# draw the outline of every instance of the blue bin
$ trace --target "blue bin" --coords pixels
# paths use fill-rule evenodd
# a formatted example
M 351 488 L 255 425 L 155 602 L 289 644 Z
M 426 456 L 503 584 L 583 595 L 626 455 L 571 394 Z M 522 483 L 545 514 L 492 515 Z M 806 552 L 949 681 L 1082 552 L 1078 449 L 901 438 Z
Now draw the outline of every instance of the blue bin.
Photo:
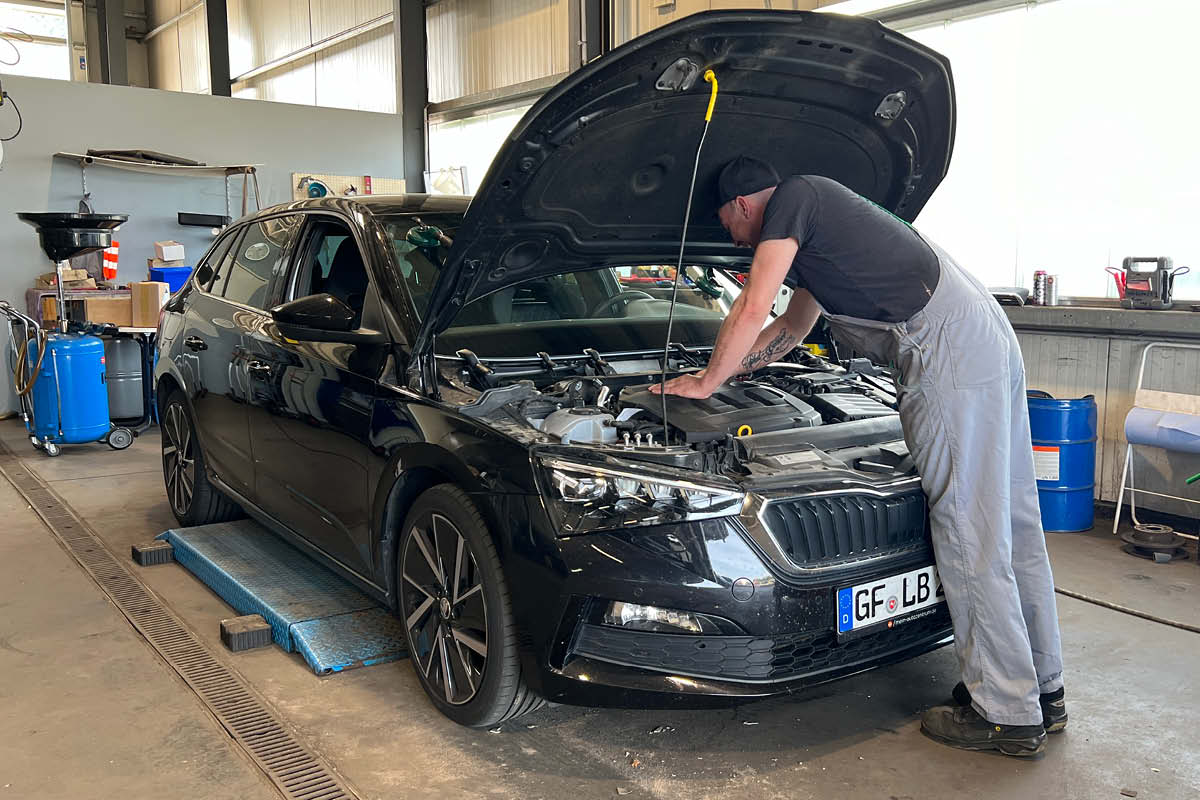
M 1088 530 L 1094 526 L 1094 488 L 1097 429 L 1097 408 L 1093 395 L 1077 399 L 1055 399 L 1045 391 L 1029 390 L 1027 396 L 1042 523 L 1044 530 L 1054 532 L 1074 532 Z
M 149 271 L 150 281 L 164 282 L 168 284 L 172 294 L 179 290 L 187 281 L 192 273 L 194 267 L 188 266 L 182 267 L 151 267 Z
M 98 337 L 70 334 L 50 333 L 46 341 L 46 354 L 32 392 L 35 428 L 34 433 L 43 440 L 73 444 L 93 442 L 105 439 L 110 429 L 108 397 L 106 385 L 104 344 Z M 31 370 L 37 361 L 37 343 L 32 342 L 28 356 Z

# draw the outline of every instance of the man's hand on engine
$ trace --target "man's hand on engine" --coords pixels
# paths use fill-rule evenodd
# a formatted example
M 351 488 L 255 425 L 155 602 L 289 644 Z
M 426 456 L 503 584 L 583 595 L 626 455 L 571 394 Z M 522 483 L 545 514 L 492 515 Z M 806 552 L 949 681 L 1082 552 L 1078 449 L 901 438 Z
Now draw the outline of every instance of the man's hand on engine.
M 694 373 L 679 376 L 670 380 L 665 383 L 665 394 L 691 398 L 700 399 L 709 397 L 716 387 L 710 387 L 705 377 L 705 369 Z M 663 390 L 664 384 L 656 383 L 649 387 L 650 393 L 659 394 Z

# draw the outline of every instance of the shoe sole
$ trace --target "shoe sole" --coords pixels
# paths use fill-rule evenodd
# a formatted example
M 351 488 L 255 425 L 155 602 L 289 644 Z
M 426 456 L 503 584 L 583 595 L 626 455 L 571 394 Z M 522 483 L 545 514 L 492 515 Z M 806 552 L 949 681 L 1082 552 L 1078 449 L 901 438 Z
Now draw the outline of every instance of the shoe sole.
M 1036 759 L 1043 756 L 1046 744 L 1045 737 L 1041 737 L 1035 744 L 1027 740 L 1006 740 L 975 744 L 958 742 L 932 733 L 922 727 L 921 732 L 927 737 L 934 741 L 954 748 L 972 751 L 996 751 L 1004 755 L 1012 757 Z

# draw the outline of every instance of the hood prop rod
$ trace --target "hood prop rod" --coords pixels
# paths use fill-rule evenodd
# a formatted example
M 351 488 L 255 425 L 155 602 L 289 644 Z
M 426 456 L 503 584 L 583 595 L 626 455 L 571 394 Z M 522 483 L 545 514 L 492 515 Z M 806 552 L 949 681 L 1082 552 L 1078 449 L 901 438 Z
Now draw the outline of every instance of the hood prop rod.
M 693 202 L 695 186 L 700 158 L 715 106 L 718 90 L 718 82 L 713 69 L 707 69 L 704 74 L 704 80 L 711 84 L 711 92 L 705 116 L 704 126 L 697 149 L 687 198 L 676 271 L 673 278 L 671 299 L 668 316 L 666 335 L 664 344 L 660 390 L 662 401 L 663 445 L 669 444 L 669 432 L 667 414 L 667 394 L 665 390 L 669 365 L 674 312 L 676 307 L 678 290 L 683 264 L 687 233 Z

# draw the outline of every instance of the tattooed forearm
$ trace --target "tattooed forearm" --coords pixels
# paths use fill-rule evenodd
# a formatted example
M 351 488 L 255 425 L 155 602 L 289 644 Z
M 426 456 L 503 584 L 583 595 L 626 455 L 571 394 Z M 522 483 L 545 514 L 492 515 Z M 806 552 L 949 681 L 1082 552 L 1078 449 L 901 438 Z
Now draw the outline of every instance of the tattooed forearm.
M 742 360 L 741 365 L 744 371 L 750 372 L 772 361 L 779 356 L 789 351 L 795 346 L 797 339 L 785 326 L 774 338 L 759 350 L 752 351 Z

